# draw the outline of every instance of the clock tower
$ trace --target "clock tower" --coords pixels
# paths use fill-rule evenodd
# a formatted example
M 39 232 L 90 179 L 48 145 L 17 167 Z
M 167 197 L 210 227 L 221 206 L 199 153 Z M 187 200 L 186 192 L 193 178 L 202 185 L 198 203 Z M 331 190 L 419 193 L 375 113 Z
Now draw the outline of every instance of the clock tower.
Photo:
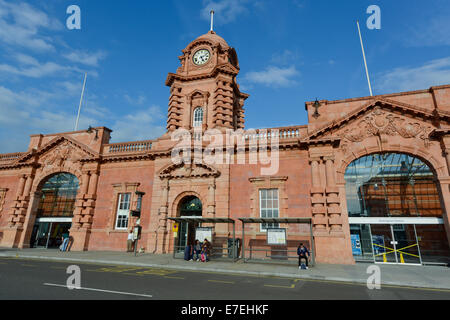
M 165 84 L 170 87 L 170 93 L 167 126 L 167 131 L 171 132 L 177 129 L 182 128 L 189 130 L 200 127 L 204 130 L 213 128 L 221 130 L 230 129 L 244 129 L 244 102 L 250 95 L 240 92 L 236 79 L 240 69 L 235 49 L 229 46 L 225 40 L 213 31 L 209 31 L 208 33 L 197 38 L 186 47 L 179 58 L 181 64 L 175 73 L 169 73 Z

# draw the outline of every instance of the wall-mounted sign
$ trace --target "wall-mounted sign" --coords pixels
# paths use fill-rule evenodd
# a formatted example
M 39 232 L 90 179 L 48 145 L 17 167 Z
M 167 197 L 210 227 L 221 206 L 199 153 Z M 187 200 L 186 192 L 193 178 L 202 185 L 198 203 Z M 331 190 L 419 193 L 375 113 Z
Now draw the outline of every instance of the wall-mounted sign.
M 362 253 L 361 249 L 361 245 L 360 236 L 357 234 L 351 234 L 351 239 L 352 251 L 353 255 L 361 255 Z
M 199 242 L 203 242 L 205 238 L 206 239 L 210 242 L 212 242 L 212 228 L 210 227 L 200 227 L 196 228 L 196 235 L 195 239 L 201 241 Z
M 270 228 L 268 229 L 267 230 L 267 244 L 270 245 L 286 245 L 286 229 L 284 228 Z

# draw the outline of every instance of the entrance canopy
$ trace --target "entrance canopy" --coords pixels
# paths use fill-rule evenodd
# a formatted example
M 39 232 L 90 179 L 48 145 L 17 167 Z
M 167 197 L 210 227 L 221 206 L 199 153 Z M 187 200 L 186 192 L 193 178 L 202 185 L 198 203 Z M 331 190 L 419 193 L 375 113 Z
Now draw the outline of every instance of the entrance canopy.
M 171 217 L 167 218 L 176 222 L 188 222 L 207 223 L 230 223 L 234 224 L 235 222 L 233 219 L 229 218 L 207 218 L 195 216 L 189 216 L 187 217 L 177 217 L 173 218 Z
M 260 217 L 256 218 L 247 217 L 238 219 L 242 222 L 242 257 L 244 262 L 246 261 L 245 256 L 245 224 L 254 224 L 271 223 L 282 224 L 280 223 L 291 224 L 309 224 L 310 228 L 310 234 L 311 252 L 312 264 L 315 265 L 315 254 L 313 233 L 312 226 L 312 218 L 306 218 L 294 217 L 286 218 L 280 217 L 264 218 Z
M 287 223 L 306 224 L 311 224 L 311 218 L 239 218 L 239 220 L 243 223 Z
M 238 260 L 237 259 L 236 239 L 235 234 L 235 220 L 234 220 L 230 218 L 207 218 L 200 216 L 186 216 L 184 217 L 169 217 L 168 219 L 173 221 L 177 223 L 214 223 L 212 224 L 221 223 L 232 224 L 233 226 L 233 235 L 231 239 L 231 256 L 234 261 Z M 174 247 L 174 258 L 175 256 L 175 249 Z

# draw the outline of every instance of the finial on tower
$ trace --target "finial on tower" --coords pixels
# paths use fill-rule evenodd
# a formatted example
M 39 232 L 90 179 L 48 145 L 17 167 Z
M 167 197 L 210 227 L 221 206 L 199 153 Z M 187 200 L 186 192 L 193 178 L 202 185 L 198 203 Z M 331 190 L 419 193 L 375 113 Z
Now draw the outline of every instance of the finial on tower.
M 213 26 L 214 12 L 215 14 L 214 10 L 212 10 L 210 11 L 211 17 L 211 26 L 210 31 L 213 31 Z

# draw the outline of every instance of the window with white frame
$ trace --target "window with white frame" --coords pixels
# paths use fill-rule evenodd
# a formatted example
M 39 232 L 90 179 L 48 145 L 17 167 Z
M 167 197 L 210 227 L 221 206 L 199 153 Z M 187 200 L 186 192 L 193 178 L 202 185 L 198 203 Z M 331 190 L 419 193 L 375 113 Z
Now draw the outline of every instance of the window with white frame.
M 199 127 L 202 125 L 203 119 L 203 108 L 199 107 L 196 107 L 193 114 L 193 127 Z
M 260 201 L 260 218 L 279 218 L 279 204 L 278 189 L 259 189 Z M 279 227 L 278 223 L 262 223 L 261 226 L 261 231 L 263 232 L 267 230 L 267 228 L 277 228 Z
M 128 228 L 128 221 L 129 217 L 130 205 L 131 193 L 120 193 L 119 196 L 118 201 L 118 205 L 116 217 L 116 229 L 123 230 Z

